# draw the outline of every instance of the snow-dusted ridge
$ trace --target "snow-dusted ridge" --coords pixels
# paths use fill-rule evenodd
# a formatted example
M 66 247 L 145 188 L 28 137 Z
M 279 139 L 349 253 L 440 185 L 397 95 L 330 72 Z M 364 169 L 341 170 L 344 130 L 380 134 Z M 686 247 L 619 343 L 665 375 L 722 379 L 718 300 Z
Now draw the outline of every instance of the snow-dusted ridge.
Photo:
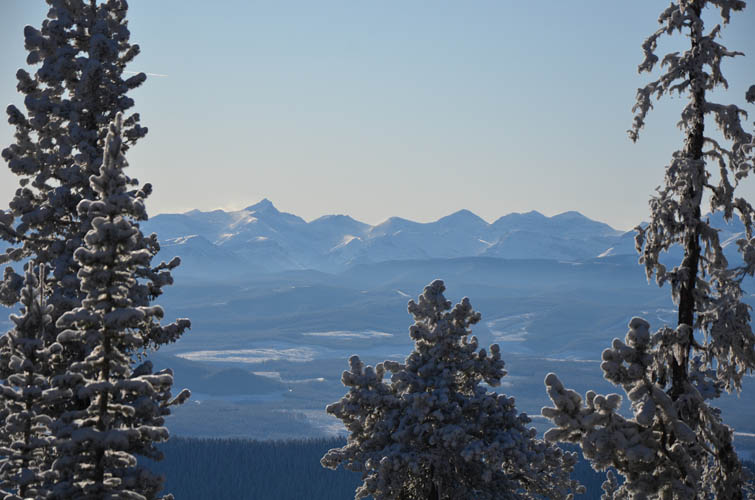
M 310 269 L 327 272 L 339 272 L 355 264 L 400 260 L 470 257 L 491 257 L 509 259 L 548 259 L 560 261 L 578 261 L 600 257 L 634 254 L 634 231 L 623 233 L 602 222 L 592 220 L 573 210 L 549 217 L 536 211 L 506 214 L 490 224 L 469 210 L 461 210 L 432 222 L 422 223 L 398 217 L 392 217 L 374 226 L 358 221 L 347 215 L 327 215 L 308 222 L 293 214 L 279 211 L 269 199 L 264 200 L 238 211 L 215 210 L 207 212 L 194 210 L 181 214 L 160 214 L 143 224 L 144 233 L 156 232 L 164 243 L 161 257 L 182 256 L 184 275 L 204 275 L 209 273 L 256 274 L 292 270 Z M 736 226 L 722 236 L 730 237 L 734 248 L 737 232 Z

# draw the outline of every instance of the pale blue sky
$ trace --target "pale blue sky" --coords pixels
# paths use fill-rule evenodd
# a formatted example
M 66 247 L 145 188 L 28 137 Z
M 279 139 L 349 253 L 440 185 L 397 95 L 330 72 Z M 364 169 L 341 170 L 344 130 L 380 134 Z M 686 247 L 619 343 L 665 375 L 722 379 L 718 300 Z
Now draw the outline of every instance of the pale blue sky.
M 505 213 L 535 209 L 550 215 L 573 209 L 624 230 L 647 217 L 647 198 L 663 178 L 663 166 L 681 143 L 675 124 L 684 101 L 676 99 L 657 106 L 640 141 L 633 145 L 627 137 L 635 91 L 649 79 L 636 73 L 643 39 L 656 28 L 657 15 L 668 2 L 643 0 L 513 2 L 505 0 L 449 1 L 270 1 L 130 0 L 131 39 L 143 50 L 130 69 L 163 75 L 151 77 L 133 96 L 149 133 L 129 154 L 130 174 L 156 186 L 147 208 L 151 214 L 199 209 L 242 208 L 267 196 L 280 208 L 310 219 L 329 213 L 346 213 L 371 224 L 395 215 L 426 222 L 466 207 L 489 221 Z M 40 25 L 47 9 L 41 0 L 0 0 L 0 102 L 22 104 L 15 90 L 15 72 L 25 61 L 22 31 L 24 24 Z M 755 81 L 755 8 L 754 4 L 723 31 L 725 44 L 750 56 L 726 63 L 731 89 L 724 101 L 744 104 L 744 90 Z M 5 206 L 16 186 L 16 179 L 0 167 L 0 199 Z M 0 121 L 0 146 L 12 141 L 12 128 Z M 745 194 L 754 198 L 755 190 L 748 185 Z

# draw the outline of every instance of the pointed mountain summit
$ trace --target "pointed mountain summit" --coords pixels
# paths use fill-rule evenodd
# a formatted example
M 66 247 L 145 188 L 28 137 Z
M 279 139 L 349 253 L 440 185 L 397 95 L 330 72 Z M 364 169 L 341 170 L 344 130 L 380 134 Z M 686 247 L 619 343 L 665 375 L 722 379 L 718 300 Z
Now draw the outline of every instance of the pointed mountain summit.
M 236 213 L 241 215 L 235 226 L 241 227 L 259 222 L 268 227 L 273 231 L 280 231 L 282 227 L 303 225 L 307 223 L 301 218 L 293 214 L 279 211 L 269 199 L 264 198 L 260 201 Z M 270 236 L 266 234 L 263 236 Z
M 264 197 L 261 201 L 244 209 L 246 211 L 260 213 L 280 213 L 271 201 Z

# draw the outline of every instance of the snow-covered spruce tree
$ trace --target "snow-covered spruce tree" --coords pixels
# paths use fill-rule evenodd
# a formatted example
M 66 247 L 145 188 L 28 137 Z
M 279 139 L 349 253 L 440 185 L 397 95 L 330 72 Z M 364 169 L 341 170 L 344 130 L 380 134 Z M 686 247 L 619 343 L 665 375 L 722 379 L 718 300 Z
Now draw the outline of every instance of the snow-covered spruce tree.
M 20 314 L 10 316 L 15 326 L 7 335 L 7 343 L 1 348 L 10 360 L 8 377 L 0 384 L 0 404 L 2 416 L 0 427 L 0 494 L 4 500 L 19 500 L 27 498 L 45 498 L 54 477 L 48 466 L 53 443 L 51 432 L 52 421 L 46 411 L 49 407 L 72 395 L 70 391 L 53 388 L 49 384 L 50 358 L 62 350 L 60 344 L 54 343 L 45 347 L 43 337 L 46 328 L 50 321 L 50 308 L 44 301 L 43 285 L 32 271 L 26 273 L 21 299 L 22 308 Z
M 27 63 L 37 68 L 32 74 L 21 68 L 17 73 L 19 92 L 25 95 L 23 112 L 11 104 L 7 110 L 9 122 L 15 129 L 15 142 L 1 152 L 12 172 L 19 177 L 19 187 L 7 210 L 0 210 L 0 237 L 10 243 L 9 251 L 0 254 L 0 263 L 32 261 L 46 268 L 44 293 L 51 320 L 45 327 L 44 346 L 50 347 L 63 329 L 57 326 L 58 318 L 80 305 L 83 297 L 78 276 L 79 264 L 73 257 L 75 250 L 83 245 L 84 237 L 91 227 L 90 217 L 77 211 L 80 200 L 96 198 L 88 178 L 99 173 L 108 123 L 119 113 L 133 108 L 133 100 L 126 94 L 144 82 L 145 75 L 124 76 L 126 66 L 139 52 L 139 47 L 130 43 L 126 17 L 128 5 L 124 0 L 47 0 L 49 7 L 48 17 L 39 29 L 28 26 L 24 29 Z M 129 289 L 134 306 L 147 306 L 172 280 L 170 272 L 180 261 L 175 260 L 152 267 L 148 259 L 134 270 L 138 283 Z M 139 350 L 177 340 L 189 323 L 181 320 L 165 326 L 155 322 L 142 323 L 140 333 L 149 340 Z M 67 342 L 60 356 L 53 356 L 50 376 L 63 376 L 73 363 L 83 360 L 91 349 L 83 342 Z M 8 266 L 0 283 L 0 303 L 12 306 L 18 302 L 24 278 Z M 146 134 L 146 128 L 139 126 L 139 114 L 132 114 L 124 120 L 122 133 L 126 139 L 121 146 L 124 150 Z M 0 380 L 11 374 L 7 334 L 0 337 Z M 83 403 L 72 398 L 44 410 L 53 419 Z M 150 184 L 138 189 L 138 180 L 127 178 L 128 196 L 145 199 L 151 191 Z M 145 237 L 137 233 L 138 247 L 154 255 L 159 251 L 156 235 Z
M 676 151 L 666 169 L 665 184 L 650 201 L 651 215 L 647 228 L 638 227 L 637 246 L 649 280 L 653 275 L 660 286 L 668 282 L 678 311 L 676 328 L 665 327 L 651 335 L 648 323 L 638 317 L 631 320 L 625 342 L 615 339 L 611 348 L 603 352 L 603 376 L 626 391 L 633 415 L 629 419 L 618 414 L 619 395 L 600 396 L 588 391 L 584 403 L 577 393 L 566 389 L 553 373 L 546 377 L 546 387 L 556 407 L 542 410 L 557 426 L 546 433 L 546 440 L 576 442 L 596 469 L 615 468 L 627 480 L 620 486 L 609 477 L 604 498 L 700 498 L 741 499 L 746 478 L 732 444 L 732 430 L 722 422 L 720 411 L 708 403 L 725 391 L 740 391 L 742 378 L 755 368 L 755 340 L 750 323 L 750 308 L 742 302 L 742 280 L 755 272 L 755 240 L 753 236 L 753 209 L 750 203 L 734 194 L 737 185 L 753 171 L 753 136 L 745 132 L 740 121 L 747 114 L 737 106 L 708 102 L 706 94 L 718 86 L 728 86 L 720 67 L 724 58 L 738 55 L 719 44 L 720 24 L 706 32 L 702 17 L 706 6 L 718 11 L 725 25 L 733 12 L 743 10 L 745 2 L 737 0 L 674 0 L 659 16 L 660 28 L 643 43 L 645 58 L 638 70 L 651 73 L 659 60 L 655 52 L 660 36 L 685 32 L 691 45 L 684 53 L 667 53 L 660 63 L 665 70 L 658 79 L 638 90 L 631 139 L 636 141 L 654 97 L 675 93 L 688 98 L 679 125 L 686 136 L 683 149 Z M 745 228 L 745 235 L 737 242 L 744 264 L 730 267 L 723 252 L 718 233 L 701 214 L 706 195 L 710 200 L 710 212 L 721 212 L 726 221 L 738 216 Z M 661 262 L 661 254 L 677 244 L 685 251 L 682 262 L 669 271 Z M 705 135 L 706 117 L 712 117 L 727 145 Z M 746 100 L 755 103 L 755 85 L 748 90 Z
M 362 472 L 363 484 L 357 489 L 355 498 L 394 499 L 481 499 L 568 498 L 581 487 L 569 478 L 576 456 L 535 438 L 535 430 L 526 426 L 530 421 L 526 414 L 516 412 L 513 398 L 487 391 L 485 385 L 498 386 L 505 373 L 498 345 L 492 345 L 489 352 L 478 348 L 477 337 L 471 336 L 470 326 L 480 321 L 480 314 L 473 310 L 467 297 L 453 308 L 443 295 L 446 286 L 438 279 L 425 288 L 417 303 L 410 300 L 408 309 L 416 321 L 409 331 L 416 347 L 403 364 L 391 360 L 366 368 L 357 355 L 350 358 L 350 370 L 343 372 L 342 381 L 350 390 L 341 400 L 327 407 L 327 412 L 342 420 L 350 434 L 345 447 L 331 450 L 320 460 L 323 466 L 334 469 L 341 465 L 349 470 Z M 386 370 L 391 373 L 390 383 L 385 380 Z
M 62 315 L 57 321 L 57 328 L 65 329 L 57 336 L 62 345 L 73 344 L 87 346 L 87 355 L 83 360 L 72 363 L 67 373 L 52 378 L 57 387 L 72 390 L 75 399 L 82 403 L 66 411 L 54 425 L 57 458 L 53 465 L 57 480 L 50 497 L 57 499 L 86 498 L 113 498 L 154 499 L 162 486 L 162 479 L 138 464 L 135 455 L 159 460 L 161 454 L 154 445 L 169 438 L 163 417 L 170 413 L 170 406 L 181 403 L 189 396 L 186 390 L 171 400 L 172 374 L 169 369 L 152 375 L 151 364 L 147 362 L 132 370 L 133 354 L 150 342 L 149 331 L 164 312 L 160 306 L 143 304 L 133 289 L 140 288 L 138 270 L 148 266 L 152 253 L 141 245 L 141 234 L 135 222 L 146 217 L 143 199 L 128 192 L 129 179 L 122 173 L 127 164 L 121 150 L 121 118 L 120 113 L 109 127 L 104 153 L 104 160 L 98 174 L 90 179 L 96 198 L 83 200 L 78 204 L 79 215 L 92 221 L 92 227 L 83 240 L 85 245 L 75 251 L 74 257 L 80 268 L 78 273 L 84 297 L 80 306 Z
M 0 256 L 0 263 L 30 259 L 46 267 L 49 275 L 45 278 L 47 301 L 53 308 L 48 342 L 53 342 L 59 332 L 54 325 L 61 315 L 81 304 L 77 262 L 73 258 L 74 251 L 82 245 L 91 221 L 75 209 L 81 200 L 95 198 L 88 179 L 97 173 L 102 160 L 107 125 L 119 114 L 133 107 L 134 101 L 126 94 L 146 81 L 144 73 L 125 77 L 125 68 L 139 52 L 139 46 L 130 43 L 126 17 L 128 6 L 126 0 L 46 0 L 50 7 L 47 18 L 39 29 L 29 26 L 24 29 L 27 63 L 37 68 L 33 75 L 21 68 L 17 71 L 18 91 L 24 95 L 25 112 L 12 105 L 7 108 L 9 123 L 15 127 L 15 142 L 1 152 L 12 172 L 19 177 L 19 187 L 7 210 L 0 210 L 0 237 L 10 243 L 10 248 Z M 171 283 L 170 270 L 178 261 L 151 268 L 146 264 L 135 271 L 145 286 L 134 289 L 136 303 L 144 305 L 161 293 L 161 288 Z M 0 288 L 0 300 L 6 305 L 16 304 L 23 278 L 7 267 Z M 146 134 L 147 129 L 140 126 L 138 112 L 124 119 L 124 150 Z M 168 329 L 152 329 L 157 344 L 175 339 L 183 332 L 175 325 Z M 148 183 L 139 189 L 137 179 L 128 179 L 131 195 L 146 198 L 152 187 Z M 141 239 L 139 245 L 155 255 L 160 249 L 155 235 Z M 68 359 L 77 357 L 76 353 L 69 353 Z

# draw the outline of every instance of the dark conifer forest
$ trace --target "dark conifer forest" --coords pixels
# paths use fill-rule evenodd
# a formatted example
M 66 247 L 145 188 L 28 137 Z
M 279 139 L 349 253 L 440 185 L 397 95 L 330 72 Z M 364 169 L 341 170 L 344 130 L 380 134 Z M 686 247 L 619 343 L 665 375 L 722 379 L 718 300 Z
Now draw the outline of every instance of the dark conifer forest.
M 167 477 L 165 491 L 180 499 L 195 500 L 212 498 L 218 500 L 249 500 L 268 499 L 291 500 L 307 499 L 312 500 L 349 500 L 354 498 L 354 490 L 361 481 L 360 474 L 342 470 L 330 471 L 320 466 L 319 459 L 330 449 L 345 445 L 345 440 L 338 438 L 278 441 L 257 441 L 241 439 L 187 438 L 175 437 L 160 446 L 166 457 L 163 461 L 150 464 L 150 469 Z M 586 461 L 580 459 L 572 476 L 587 487 L 587 493 L 576 497 L 581 500 L 599 500 L 604 475 L 594 471 Z

